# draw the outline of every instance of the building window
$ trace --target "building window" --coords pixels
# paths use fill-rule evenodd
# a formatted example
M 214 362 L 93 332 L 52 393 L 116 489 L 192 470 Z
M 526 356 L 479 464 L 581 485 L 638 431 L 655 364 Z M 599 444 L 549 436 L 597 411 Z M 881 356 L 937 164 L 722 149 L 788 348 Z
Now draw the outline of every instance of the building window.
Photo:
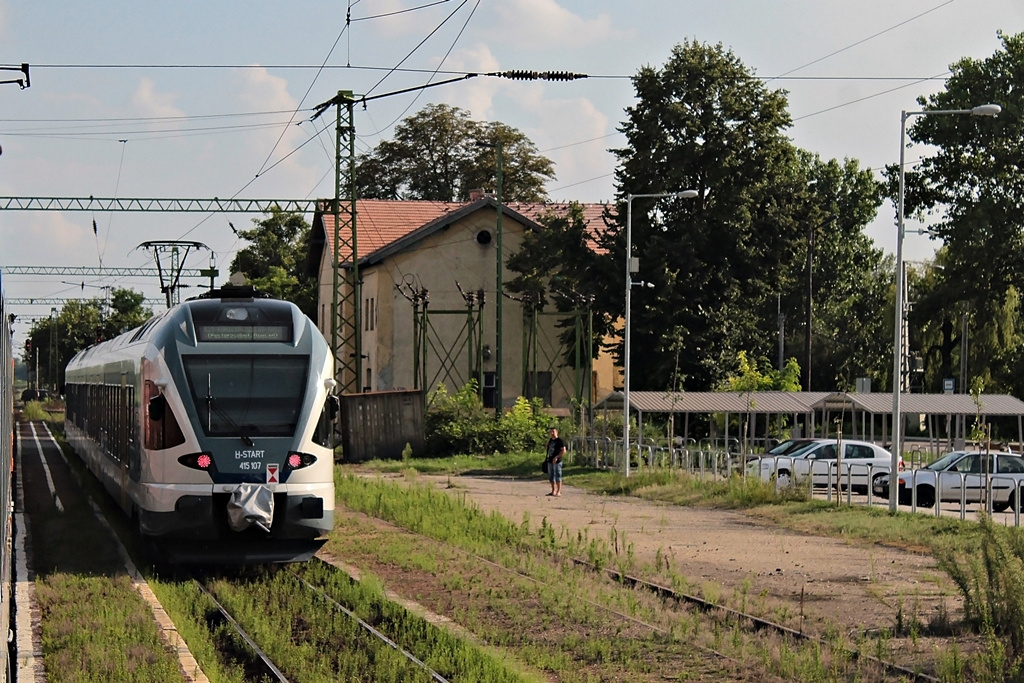
M 482 400 L 485 408 L 495 408 L 496 404 L 496 372 L 485 372 L 483 380 Z
M 364 301 L 364 311 L 363 313 L 364 331 L 373 331 L 375 328 L 375 314 L 376 316 L 375 302 L 375 298 L 369 298 Z

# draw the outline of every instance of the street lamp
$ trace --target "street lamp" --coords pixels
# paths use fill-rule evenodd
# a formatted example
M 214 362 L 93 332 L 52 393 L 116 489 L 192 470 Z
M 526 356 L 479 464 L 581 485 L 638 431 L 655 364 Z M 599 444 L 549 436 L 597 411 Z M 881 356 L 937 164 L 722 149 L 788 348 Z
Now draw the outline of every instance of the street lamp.
M 903 329 L 904 305 L 903 294 L 904 286 L 903 257 L 902 253 L 904 233 L 905 161 L 906 135 L 906 121 L 911 116 L 949 115 L 997 116 L 1001 111 L 1001 106 L 997 104 L 983 104 L 970 109 L 944 110 L 901 111 L 901 132 L 897 216 L 898 236 L 896 258 L 896 286 L 894 348 L 892 437 L 891 446 L 891 461 L 889 483 L 889 511 L 895 513 L 898 506 L 898 466 L 902 448 L 902 420 L 900 403 L 902 386 L 903 346 Z
M 631 289 L 634 285 L 631 274 L 639 270 L 638 258 L 635 264 L 632 254 L 631 219 L 632 201 L 637 198 L 648 198 L 677 197 L 689 199 L 696 198 L 699 194 L 697 190 L 690 189 L 685 191 L 647 194 L 627 194 L 627 201 L 626 246 L 625 305 L 624 340 L 624 354 L 623 399 L 624 403 L 623 418 L 624 473 L 627 478 L 630 472 L 629 425 L 630 352 L 630 325 Z M 644 284 L 638 281 L 637 285 Z

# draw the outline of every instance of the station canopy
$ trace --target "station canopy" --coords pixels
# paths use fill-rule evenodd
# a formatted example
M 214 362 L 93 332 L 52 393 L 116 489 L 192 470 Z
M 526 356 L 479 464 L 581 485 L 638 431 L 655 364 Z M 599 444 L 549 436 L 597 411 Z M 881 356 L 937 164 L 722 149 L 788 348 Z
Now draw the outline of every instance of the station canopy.
M 630 406 L 632 410 L 645 413 L 714 413 L 797 414 L 824 411 L 832 412 L 857 411 L 877 415 L 892 415 L 892 393 L 867 393 L 841 392 L 790 392 L 774 391 L 752 392 L 692 392 L 630 391 Z M 1024 402 L 1011 395 L 999 394 L 983 394 L 979 396 L 980 407 L 969 394 L 916 394 L 904 393 L 900 400 L 902 414 L 957 415 L 1008 416 L 1024 417 Z M 623 393 L 617 391 L 611 393 L 594 406 L 598 409 L 621 410 L 623 406 Z

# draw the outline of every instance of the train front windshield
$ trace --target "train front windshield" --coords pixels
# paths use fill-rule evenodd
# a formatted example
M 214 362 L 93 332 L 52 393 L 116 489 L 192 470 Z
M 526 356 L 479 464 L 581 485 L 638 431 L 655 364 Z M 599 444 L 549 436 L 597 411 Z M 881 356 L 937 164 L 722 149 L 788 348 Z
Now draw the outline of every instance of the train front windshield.
M 294 435 L 301 410 L 309 368 L 309 358 L 291 356 L 187 356 L 183 358 L 191 395 L 205 434 L 212 437 L 237 437 L 248 440 L 254 437 L 278 437 Z

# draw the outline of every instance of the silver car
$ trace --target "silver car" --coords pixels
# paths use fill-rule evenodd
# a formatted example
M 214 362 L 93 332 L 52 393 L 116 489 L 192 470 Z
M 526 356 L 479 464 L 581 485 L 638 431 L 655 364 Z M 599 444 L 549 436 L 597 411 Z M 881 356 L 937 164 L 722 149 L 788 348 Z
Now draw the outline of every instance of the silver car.
M 838 457 L 838 441 L 834 439 L 814 439 L 802 448 L 780 456 L 766 456 L 748 464 L 748 475 L 758 476 L 765 481 L 775 480 L 779 486 L 786 486 L 810 476 L 814 485 L 819 487 L 839 484 L 843 487 L 866 491 L 868 487 L 887 475 L 891 468 L 892 456 L 890 452 L 870 442 L 854 440 L 842 440 L 842 458 Z M 902 471 L 904 462 L 899 458 L 898 469 Z
M 989 453 L 966 451 L 954 451 L 925 467 L 914 471 L 900 473 L 897 485 L 899 504 L 909 505 L 916 489 L 916 505 L 922 507 L 933 507 L 937 498 L 942 502 L 982 503 L 986 489 L 991 489 L 992 509 L 999 513 L 1018 503 L 1018 492 L 1024 477 L 1024 458 L 1017 454 L 999 452 Z M 887 488 L 888 481 L 877 483 Z

